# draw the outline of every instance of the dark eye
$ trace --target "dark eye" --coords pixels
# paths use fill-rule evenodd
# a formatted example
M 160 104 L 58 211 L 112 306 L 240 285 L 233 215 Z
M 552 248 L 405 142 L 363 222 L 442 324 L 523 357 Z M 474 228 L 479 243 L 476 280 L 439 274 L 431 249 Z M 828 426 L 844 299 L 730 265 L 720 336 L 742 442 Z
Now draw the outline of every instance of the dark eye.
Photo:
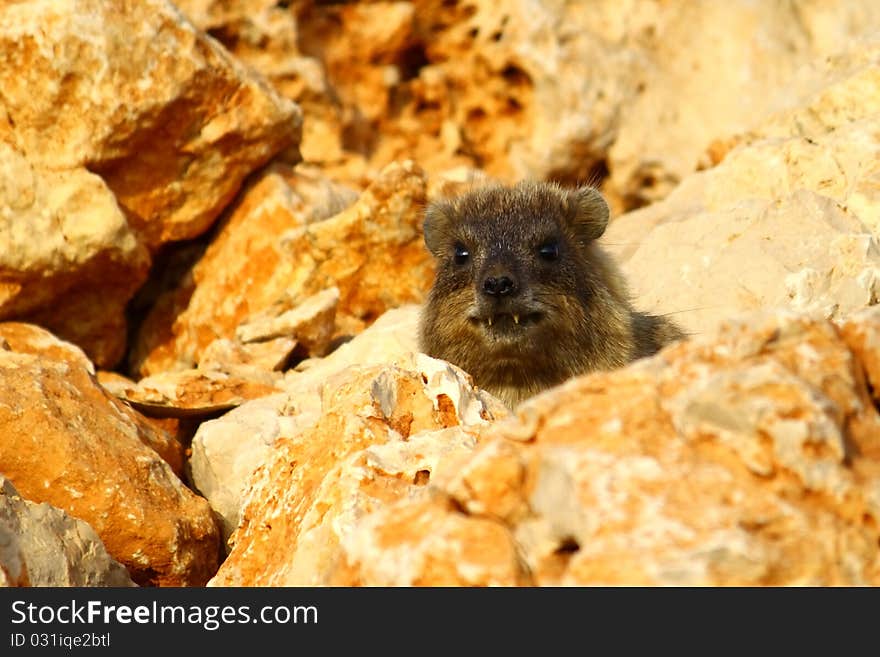
M 470 256 L 469 250 L 463 244 L 459 243 L 455 245 L 454 254 L 454 262 L 458 265 L 462 265 L 466 264 Z
M 557 242 L 553 241 L 549 241 L 540 246 L 538 252 L 541 259 L 549 262 L 557 260 L 559 256 L 559 246 Z

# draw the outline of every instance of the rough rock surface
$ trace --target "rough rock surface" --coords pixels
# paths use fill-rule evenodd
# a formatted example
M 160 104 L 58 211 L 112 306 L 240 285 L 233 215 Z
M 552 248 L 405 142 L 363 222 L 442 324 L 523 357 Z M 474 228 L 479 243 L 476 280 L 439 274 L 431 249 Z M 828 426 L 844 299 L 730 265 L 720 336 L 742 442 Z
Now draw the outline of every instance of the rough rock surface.
M 22 152 L 5 141 L 0 120 L 0 319 L 16 318 L 40 324 L 81 346 L 102 366 L 111 366 L 122 357 L 125 344 L 124 305 L 147 275 L 149 255 L 126 220 L 113 195 L 99 177 L 84 170 L 42 170 L 27 160 Z
M 192 237 L 204 231 L 236 192 L 245 176 L 278 152 L 298 144 L 300 117 L 298 107 L 278 94 L 190 24 L 169 1 L 37 0 L 4 4 L 0 24 L 0 164 L 0 318 L 24 318 L 50 327 L 54 332 L 81 345 L 100 366 L 112 366 L 122 356 L 125 343 L 124 305 L 147 276 L 149 250 L 167 241 Z
M 209 416 L 235 407 L 250 399 L 256 399 L 276 392 L 282 376 L 253 366 L 232 366 L 213 369 L 196 369 L 158 374 L 146 377 L 129 387 L 118 386 L 114 394 L 145 414 L 156 417 L 198 417 Z
M 488 421 L 507 414 L 503 406 L 491 396 L 473 390 L 465 373 L 443 362 L 419 354 L 401 367 L 385 365 L 349 368 L 327 380 L 321 391 L 322 413 L 316 424 L 304 431 L 277 438 L 265 462 L 252 477 L 241 525 L 231 539 L 234 548 L 211 585 L 306 585 L 328 583 L 339 568 L 349 536 L 363 516 L 397 498 L 420 497 L 431 478 L 453 465 L 458 457 L 472 449 L 480 431 L 488 426 Z M 488 559 L 481 544 L 474 544 L 474 560 L 461 563 L 478 569 Z M 490 569 L 504 569 L 503 565 L 488 564 Z M 453 525 L 447 528 L 452 534 L 459 529 Z
M 0 586 L 85 586 L 118 587 L 134 586 L 125 568 L 109 555 L 99 537 L 89 525 L 48 504 L 36 504 L 21 498 L 10 481 L 0 475 Z
M 639 306 L 657 312 L 671 312 L 686 329 L 696 332 L 711 330 L 722 319 L 747 309 L 777 307 L 816 312 L 828 318 L 839 318 L 880 301 L 880 196 L 877 191 L 880 178 L 880 62 L 880 41 L 806 69 L 792 94 L 799 99 L 795 106 L 770 117 L 762 124 L 716 150 L 717 166 L 689 177 L 664 201 L 615 219 L 603 239 L 622 262 Z
M 233 550 L 211 584 L 454 585 L 458 584 L 627 585 L 880 585 L 880 396 L 865 383 L 877 374 L 876 343 L 880 338 L 880 309 L 856 315 L 844 326 L 788 312 L 756 314 L 724 324 L 717 334 L 673 345 L 654 357 L 617 371 L 581 377 L 520 405 L 515 416 L 489 427 L 423 424 L 438 407 L 428 402 L 420 377 L 410 370 L 369 370 L 334 381 L 324 389 L 324 413 L 311 431 L 281 439 L 255 475 Z
M 181 446 L 111 396 L 96 381 L 90 370 L 78 360 L 53 360 L 45 355 L 0 350 L 0 472 L 10 479 L 23 497 L 34 502 L 47 502 L 90 524 L 101 538 L 110 554 L 127 568 L 133 579 L 140 584 L 184 585 L 203 584 L 216 570 L 218 551 L 218 531 L 208 504 L 188 490 L 152 447 L 168 446 L 165 456 L 181 459 Z
M 319 59 L 305 55 L 300 48 L 300 34 L 294 9 L 276 0 L 177 0 L 177 4 L 195 24 L 217 39 L 239 59 L 260 73 L 284 96 L 293 100 L 302 108 L 304 117 L 300 150 L 305 160 L 327 170 L 343 173 L 348 180 L 361 180 L 366 166 L 363 156 L 347 149 L 345 132 L 353 119 L 352 108 L 344 108 Z
M 9 352 L 33 355 L 39 357 L 39 361 L 58 361 L 69 364 L 76 372 L 95 376 L 88 386 L 98 388 L 93 384 L 101 378 L 95 371 L 94 365 L 77 346 L 58 338 L 39 326 L 16 322 L 0 322 L 0 349 Z M 168 463 L 177 474 L 181 473 L 183 464 L 183 446 L 162 430 L 154 427 L 152 423 L 110 397 L 105 395 L 107 404 L 124 416 L 126 422 L 136 428 L 138 438 L 143 444 L 152 449 Z
M 610 174 L 606 189 L 620 207 L 630 207 L 661 198 L 700 163 L 712 140 L 751 128 L 763 115 L 787 104 L 800 66 L 835 53 L 880 28 L 880 7 L 857 0 L 788 3 L 743 1 L 670 4 L 662 0 L 594 1 L 587 7 L 579 0 L 539 3 L 522 0 L 430 0 L 328 3 L 307 0 L 280 6 L 270 0 L 180 0 L 181 8 L 237 55 L 263 73 L 284 94 L 302 104 L 307 114 L 302 148 L 304 157 L 334 176 L 358 182 L 393 160 L 412 156 L 431 174 L 460 165 L 477 166 L 500 178 L 549 177 L 579 183 L 604 170 Z
M 420 168 L 409 162 L 389 166 L 352 206 L 342 209 L 327 196 L 317 205 L 298 196 L 296 176 L 291 185 L 279 172 L 269 172 L 244 194 L 193 271 L 180 287 L 161 298 L 141 328 L 132 363 L 142 375 L 190 367 L 200 359 L 203 350 L 217 338 L 233 338 L 237 329 L 279 303 L 292 308 L 316 294 L 338 287 L 340 297 L 336 312 L 337 331 L 350 334 L 359 331 L 389 308 L 421 300 L 432 282 L 433 264 L 423 244 L 421 226 L 425 195 L 425 180 Z M 321 206 L 342 210 L 330 216 L 315 209 Z
M 0 322 L 0 348 L 7 351 L 37 355 L 53 360 L 66 362 L 84 368 L 94 375 L 94 365 L 80 348 L 73 344 L 58 338 L 48 331 L 36 325 L 18 322 Z
M 388 311 L 371 326 L 325 358 L 303 361 L 296 370 L 286 373 L 282 393 L 251 401 L 217 419 L 202 423 L 192 441 L 192 455 L 189 461 L 190 476 L 199 492 L 206 497 L 219 518 L 225 538 L 238 526 L 247 479 L 271 451 L 271 447 L 279 437 L 301 434 L 312 427 L 321 415 L 321 390 L 326 382 L 347 368 L 391 364 L 411 363 L 417 348 L 418 307 L 410 305 Z

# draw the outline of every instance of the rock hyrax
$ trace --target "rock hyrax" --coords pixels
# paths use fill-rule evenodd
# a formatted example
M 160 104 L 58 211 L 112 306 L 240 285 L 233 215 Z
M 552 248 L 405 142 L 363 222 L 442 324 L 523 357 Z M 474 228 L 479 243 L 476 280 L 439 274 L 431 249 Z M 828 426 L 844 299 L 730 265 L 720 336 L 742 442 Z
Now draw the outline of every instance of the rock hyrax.
M 589 186 L 569 191 L 551 183 L 522 182 L 512 187 L 494 185 L 472 190 L 458 197 L 430 203 L 424 224 L 425 242 L 438 264 L 436 279 L 421 317 L 420 338 L 423 352 L 452 362 L 472 375 L 476 384 L 494 394 L 511 407 L 531 395 L 581 373 L 620 367 L 635 359 L 653 354 L 668 342 L 684 337 L 683 331 L 667 319 L 633 310 L 622 273 L 596 242 L 606 228 L 610 212 L 600 193 Z

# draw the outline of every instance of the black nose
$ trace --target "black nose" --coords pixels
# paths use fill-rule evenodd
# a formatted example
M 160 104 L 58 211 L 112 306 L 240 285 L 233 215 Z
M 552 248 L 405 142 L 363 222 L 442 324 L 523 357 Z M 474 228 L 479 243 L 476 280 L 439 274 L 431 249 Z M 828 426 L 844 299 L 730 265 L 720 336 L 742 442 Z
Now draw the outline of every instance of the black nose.
M 516 291 L 516 283 L 509 276 L 504 275 L 500 276 L 490 276 L 484 279 L 483 286 L 484 293 L 492 297 L 510 295 Z

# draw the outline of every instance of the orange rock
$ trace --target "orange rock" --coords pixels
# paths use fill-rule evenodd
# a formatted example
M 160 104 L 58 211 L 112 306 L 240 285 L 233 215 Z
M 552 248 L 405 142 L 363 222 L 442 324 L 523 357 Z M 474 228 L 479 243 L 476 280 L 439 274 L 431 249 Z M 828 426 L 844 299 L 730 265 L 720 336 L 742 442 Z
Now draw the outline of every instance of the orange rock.
M 628 369 L 579 378 L 518 408 L 518 421 L 498 425 L 495 432 L 480 445 L 472 458 L 479 460 L 502 441 L 518 454 L 525 478 L 510 468 L 503 491 L 513 487 L 527 501 L 507 516 L 536 584 L 685 585 L 877 584 L 880 580 L 877 522 L 880 506 L 874 491 L 880 479 L 877 467 L 861 467 L 871 457 L 850 446 L 869 444 L 880 434 L 880 421 L 859 374 L 860 364 L 830 323 L 783 314 L 752 317 L 749 322 L 728 323 L 717 336 L 678 344 Z M 479 488 L 449 484 L 447 488 L 462 508 L 486 506 Z
M 63 361 L 84 368 L 94 374 L 94 367 L 92 363 L 81 349 L 75 345 L 59 339 L 41 327 L 30 324 L 17 322 L 0 322 L 0 341 L 2 341 L 2 348 L 8 351 L 38 355 L 52 360 Z
M 136 229 L 150 246 L 201 234 L 237 191 L 243 178 L 280 151 L 298 143 L 301 114 L 296 106 L 276 93 L 183 18 L 178 9 L 167 0 L 150 0 L 140 3 L 94 0 L 66 3 L 41 0 L 8 6 L 0 27 L 0 48 L 14 65 L 0 71 L 6 113 L 14 126 L 13 139 L 34 164 L 55 170 L 87 167 L 105 180 Z
M 828 321 L 783 312 L 758 314 L 725 323 L 716 334 L 680 343 L 624 369 L 580 377 L 521 404 L 515 416 L 495 423 L 430 430 L 430 407 L 416 377 L 405 371 L 367 372 L 327 383 L 323 413 L 312 432 L 281 440 L 255 477 L 233 551 L 212 584 L 461 585 L 880 585 L 880 451 L 880 417 L 867 389 L 865 371 L 874 374 L 873 341 L 880 332 L 880 314 L 873 312 L 854 317 L 841 329 Z M 427 468 L 424 464 L 437 449 L 450 455 Z
M 408 369 L 417 350 L 418 306 L 408 305 L 385 312 L 376 322 L 324 358 L 313 358 L 303 361 L 284 374 L 283 393 L 248 402 L 216 419 L 202 423 L 192 441 L 192 455 L 188 463 L 188 471 L 194 484 L 211 505 L 216 514 L 226 539 L 239 524 L 243 493 L 249 476 L 265 460 L 277 438 L 300 434 L 310 429 L 321 415 L 321 391 L 327 381 L 349 368 L 395 363 Z M 456 398 L 455 389 L 448 389 L 443 393 L 452 399 Z
M 283 300 L 291 308 L 312 296 L 335 287 L 341 291 L 336 316 L 338 324 L 358 331 L 389 308 L 423 299 L 432 281 L 433 265 L 422 241 L 421 212 L 425 202 L 425 175 L 412 163 L 390 165 L 355 204 L 328 218 L 318 209 L 339 203 L 332 188 L 309 203 L 297 194 L 298 177 L 291 173 L 292 187 L 278 169 L 265 174 L 243 196 L 185 284 L 161 299 L 142 326 L 135 346 L 133 361 L 141 374 L 192 367 L 206 347 L 217 338 L 233 338 L 237 327 Z
M 191 238 L 205 231 L 236 193 L 244 178 L 282 150 L 295 158 L 301 123 L 300 110 L 189 23 L 170 1 L 152 0 L 137 3 L 97 0 L 71 2 L 38 1 L 6 3 L 0 22 L 0 52 L 6 65 L 0 68 L 0 168 L 5 172 L 0 187 L 0 233 L 6 246 L 0 251 L 0 318 L 36 322 L 81 346 L 100 367 L 113 367 L 125 350 L 125 305 L 147 276 L 151 252 L 167 241 Z
M 134 580 L 141 584 L 176 585 L 202 585 L 216 570 L 218 554 L 218 532 L 208 504 L 188 490 L 156 452 L 145 444 L 155 445 L 159 431 L 138 418 L 137 414 L 107 394 L 81 362 L 55 360 L 26 353 L 0 351 L 0 471 L 10 479 L 23 497 L 35 502 L 47 502 L 92 525 L 112 556 L 126 567 Z
M 238 406 L 247 400 L 262 397 L 278 391 L 281 374 L 273 374 L 254 367 L 234 366 L 223 369 L 195 369 L 178 372 L 166 372 L 141 379 L 136 385 L 117 391 L 119 397 L 146 414 L 159 418 L 186 418 L 211 416 Z
M 0 327 L 0 338 L 4 343 L 4 349 L 12 352 L 35 355 L 48 360 L 65 362 L 78 369 L 85 369 L 103 387 L 105 382 L 112 378 L 116 383 L 124 377 L 105 372 L 95 373 L 94 365 L 77 346 L 59 339 L 44 329 L 34 325 L 15 322 L 1 322 Z M 184 446 L 172 435 L 107 394 L 107 402 L 128 418 L 138 428 L 137 437 L 166 461 L 178 477 L 183 473 Z
M 177 0 L 176 4 L 200 28 L 218 40 L 237 58 L 264 76 L 276 90 L 299 105 L 307 119 L 303 122 L 300 149 L 305 161 L 316 164 L 336 178 L 354 182 L 363 180 L 365 167 L 364 156 L 347 148 L 351 124 L 357 121 L 349 107 L 343 107 L 337 92 L 327 78 L 325 68 L 319 59 L 304 54 L 300 48 L 300 30 L 294 13 L 303 3 L 296 3 L 296 8 L 271 0 Z
M 478 166 L 503 179 L 531 177 L 583 184 L 607 176 L 606 193 L 622 211 L 661 199 L 681 180 L 700 166 L 710 166 L 728 151 L 731 136 L 749 129 L 771 112 L 790 105 L 803 89 L 812 95 L 813 85 L 802 86 L 804 66 L 829 59 L 850 43 L 858 53 L 880 26 L 879 7 L 859 0 L 840 0 L 830 12 L 824 4 L 755 3 L 748 0 L 676 6 L 664 0 L 594 3 L 587 12 L 579 2 L 535 3 L 528 0 L 428 0 L 325 2 L 307 0 L 279 5 L 269 0 L 179 0 L 183 10 L 240 58 L 263 73 L 279 91 L 303 105 L 306 115 L 302 154 L 332 177 L 359 184 L 391 161 L 412 157 L 432 175 L 459 165 Z M 848 117 L 871 104 L 857 91 L 838 114 Z M 807 114 L 800 126 L 815 120 Z
M 428 482 L 472 448 L 487 421 L 507 413 L 498 401 L 471 389 L 463 372 L 442 362 L 420 356 L 413 369 L 384 366 L 348 369 L 330 378 L 322 389 L 322 417 L 302 434 L 278 438 L 262 466 L 253 474 L 240 526 L 230 540 L 234 548 L 211 584 L 216 585 L 297 585 L 358 583 L 366 574 L 347 575 L 346 560 L 354 565 L 359 559 L 347 544 L 360 541 L 357 534 L 361 517 L 401 499 L 426 500 Z M 444 551 L 436 566 L 423 564 L 397 576 L 388 573 L 384 583 L 408 583 L 406 576 L 430 583 L 514 583 L 518 576 L 515 552 L 504 529 L 492 524 L 462 517 L 462 522 L 443 518 L 436 540 L 426 542 Z M 424 509 L 406 511 L 404 516 L 391 514 L 412 533 L 435 527 L 428 500 Z M 486 546 L 462 542 L 470 528 L 486 540 Z M 495 561 L 498 555 L 506 555 L 502 566 Z M 388 564 L 376 566 L 384 571 Z

